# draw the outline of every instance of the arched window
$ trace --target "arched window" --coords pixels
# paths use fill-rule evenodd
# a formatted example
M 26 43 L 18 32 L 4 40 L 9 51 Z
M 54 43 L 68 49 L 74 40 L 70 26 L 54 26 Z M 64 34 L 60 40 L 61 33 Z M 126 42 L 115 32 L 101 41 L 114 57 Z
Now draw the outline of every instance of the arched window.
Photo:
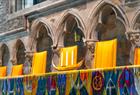
M 47 31 L 50 31 L 48 30 L 42 25 L 39 31 L 37 37 L 38 35 L 37 40 L 37 47 L 36 45 L 37 52 L 45 51 L 46 50 L 50 50 L 53 43 L 53 42 L 50 36 L 49 36 Z
M 2 66 L 7 66 L 10 58 L 9 50 L 7 46 L 8 45 L 3 44 L 1 48 L 1 52 L 2 62 Z
M 36 48 L 37 52 L 46 51 L 48 52 L 47 57 L 47 68 L 46 66 L 47 72 L 50 72 L 51 70 L 51 66 L 52 56 L 53 52 L 52 54 L 52 48 L 51 47 L 53 44 L 53 42 L 50 36 L 49 35 L 49 29 L 45 29 L 47 28 L 43 25 L 42 26 L 41 24 L 40 29 L 37 33 L 37 41 Z
M 24 45 L 22 41 L 18 40 L 16 44 L 17 53 L 16 51 L 17 55 L 16 53 L 17 64 L 24 64 L 25 62 L 25 49 Z
M 78 61 L 79 61 L 83 58 L 84 54 L 83 50 L 84 48 L 84 44 L 83 40 L 84 36 L 81 24 L 77 18 L 73 16 L 69 15 L 71 16 L 69 16 L 65 19 L 63 23 L 64 25 L 63 29 L 64 31 L 64 46 L 66 47 L 76 45 L 78 46 Z
M 118 45 L 117 50 L 117 65 L 120 66 L 124 65 L 128 65 L 130 64 L 129 59 L 130 52 L 131 46 L 130 42 L 126 39 L 126 35 L 125 34 L 126 30 L 125 28 L 124 21 L 121 15 L 114 7 L 107 5 L 102 8 L 101 9 L 99 13 L 99 23 L 98 23 L 96 28 L 95 30 L 97 34 L 96 35 L 97 35 L 97 39 L 100 41 L 109 40 L 116 38 L 117 38 L 118 42 L 117 47 Z M 92 34 L 94 35 L 96 34 Z

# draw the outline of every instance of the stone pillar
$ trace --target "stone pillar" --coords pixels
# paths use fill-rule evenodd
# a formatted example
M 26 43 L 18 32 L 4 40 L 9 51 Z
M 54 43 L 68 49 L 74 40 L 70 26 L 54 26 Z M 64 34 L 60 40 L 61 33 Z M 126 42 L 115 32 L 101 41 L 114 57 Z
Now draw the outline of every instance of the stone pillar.
M 25 56 L 25 60 L 23 72 L 25 74 L 30 74 L 31 73 L 32 61 L 33 56 L 33 52 L 29 51 L 25 51 L 26 55 Z
M 137 30 L 129 32 L 127 34 L 128 39 L 131 41 L 132 47 L 130 53 L 130 62 L 133 63 L 134 61 L 134 55 L 135 51 L 134 53 L 136 47 L 140 47 L 140 31 L 135 31 Z
M 98 40 L 91 39 L 86 41 L 87 50 L 85 58 L 85 64 L 86 68 L 91 69 L 92 63 L 93 65 L 94 56 L 95 48 L 95 44 Z

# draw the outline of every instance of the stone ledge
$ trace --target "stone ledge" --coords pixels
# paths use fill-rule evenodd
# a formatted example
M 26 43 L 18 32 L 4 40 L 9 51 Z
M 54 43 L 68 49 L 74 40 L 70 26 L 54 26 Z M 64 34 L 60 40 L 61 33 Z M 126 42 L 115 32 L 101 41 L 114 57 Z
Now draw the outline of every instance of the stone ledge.
M 63 4 L 66 4 L 64 3 L 68 0 L 57 0 L 52 3 L 52 2 L 45 1 L 36 5 L 32 6 L 32 7 L 21 10 L 9 15 L 8 17 L 8 21 L 9 20 L 16 18 L 20 16 L 24 16 L 23 15 L 25 16 L 30 15 L 30 14 L 39 12 L 45 10 L 43 9 L 48 9 L 53 7 L 60 6 Z

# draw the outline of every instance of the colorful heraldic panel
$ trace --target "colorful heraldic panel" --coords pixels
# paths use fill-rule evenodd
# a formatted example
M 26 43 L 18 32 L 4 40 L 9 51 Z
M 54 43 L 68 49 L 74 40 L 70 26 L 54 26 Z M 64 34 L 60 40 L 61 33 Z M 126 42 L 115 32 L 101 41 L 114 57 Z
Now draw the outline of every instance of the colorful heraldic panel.
M 136 89 L 138 93 L 138 95 L 140 95 L 140 68 L 138 68 L 134 69 L 135 84 L 136 88 Z
M 105 88 L 104 93 L 107 95 L 118 95 L 118 87 L 117 89 L 118 85 L 117 82 L 119 74 L 120 73 L 119 70 L 115 71 L 117 70 L 113 71 L 105 71 L 104 74 L 105 75 L 104 78 L 104 90 Z
M 78 72 L 63 74 L 50 75 L 40 76 L 27 77 L 11 79 L 6 79 L 0 80 L 0 95 L 140 95 L 140 90 L 139 92 L 140 84 L 140 78 L 139 69 L 130 69 L 126 68 L 122 70 L 118 70 L 100 71 L 96 71 L 90 72 L 92 71 L 86 72 Z

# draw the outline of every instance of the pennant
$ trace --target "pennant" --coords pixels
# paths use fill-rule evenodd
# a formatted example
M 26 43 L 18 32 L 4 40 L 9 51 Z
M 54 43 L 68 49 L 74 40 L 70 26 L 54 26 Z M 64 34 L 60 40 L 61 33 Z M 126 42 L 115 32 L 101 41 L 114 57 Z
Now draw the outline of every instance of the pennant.
M 139 95 L 140 95 L 140 68 L 136 68 L 134 69 L 135 71 L 134 77 L 135 79 L 135 83 L 136 89 Z
M 23 82 L 24 86 L 24 94 L 27 95 L 32 95 L 32 77 L 24 77 L 23 81 L 25 82 Z
M 118 95 L 117 92 L 118 94 L 117 87 L 117 82 L 119 74 L 119 72 L 115 71 L 105 71 L 104 74 L 105 81 L 104 79 L 105 82 L 104 82 L 106 90 L 105 94 L 106 93 L 108 95 Z
M 93 95 L 92 90 L 91 84 L 92 82 L 92 72 L 88 72 L 88 77 L 86 85 L 85 83 L 87 91 L 89 95 Z
M 48 76 L 47 79 L 47 87 L 48 95 L 56 95 L 56 76 Z
M 65 95 L 66 85 L 66 75 L 65 74 L 61 75 L 62 74 L 58 75 L 57 76 L 57 86 L 59 91 L 59 95 Z
M 92 90 L 93 94 L 94 95 L 102 95 L 103 91 L 104 83 L 104 79 L 102 73 L 97 71 L 98 72 L 93 72 L 92 75 L 92 81 L 91 85 L 93 92 Z
M 79 72 L 76 80 L 70 92 L 70 95 L 88 95 L 88 93 L 85 86 L 84 85 L 80 77 L 80 73 Z M 83 76 L 82 79 L 85 79 L 85 74 L 84 76 L 83 74 L 84 78 Z
M 45 95 L 46 91 L 46 88 L 47 78 L 42 76 L 38 78 L 38 82 L 37 91 L 36 95 Z
M 2 80 L 2 95 L 7 95 L 7 92 L 8 86 L 6 78 L 5 80 Z
M 119 88 L 120 92 L 120 95 L 128 95 L 126 94 L 133 95 L 138 95 L 138 94 L 135 87 L 134 80 L 134 76 L 132 72 L 130 72 L 132 71 L 127 68 L 125 68 L 119 78 L 118 83 Z
M 23 78 L 14 79 L 16 80 L 15 84 L 16 82 L 16 92 L 15 90 L 16 94 L 17 95 L 24 95 L 24 91 L 23 82 Z
M 33 76 L 32 79 L 32 95 L 36 95 L 37 91 L 38 83 L 38 78 L 35 76 Z
M 65 95 L 69 95 L 72 85 L 71 80 L 72 82 L 72 78 L 70 74 L 66 74 L 66 88 L 67 88 L 65 93 L 67 94 Z
M 3 80 L 0 80 L 0 95 L 2 95 L 2 90 Z
M 14 86 L 15 82 L 15 79 L 7 79 L 8 88 L 7 91 L 8 91 L 7 94 L 10 95 L 14 95 L 15 91 L 14 90 L 15 84 Z
M 76 73 L 72 73 L 74 74 L 67 73 L 66 78 L 67 78 L 66 83 L 66 89 L 67 87 L 66 91 L 66 95 L 69 95 L 73 86 L 74 86 L 74 82 L 76 81 L 78 74 Z

